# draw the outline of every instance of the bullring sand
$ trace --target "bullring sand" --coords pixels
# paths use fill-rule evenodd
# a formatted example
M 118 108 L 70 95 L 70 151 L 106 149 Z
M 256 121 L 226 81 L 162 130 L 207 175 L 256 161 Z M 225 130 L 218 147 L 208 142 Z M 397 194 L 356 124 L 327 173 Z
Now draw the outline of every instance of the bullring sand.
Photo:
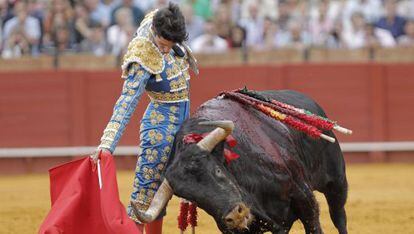
M 373 234 L 378 233 L 414 233 L 414 164 L 372 164 L 370 165 L 348 165 L 347 170 L 349 185 L 349 193 L 346 208 L 348 215 L 348 227 L 349 233 Z M 33 175 L 0 176 L 0 233 L 4 234 L 25 233 L 37 233 L 40 224 L 50 208 L 49 193 L 49 180 L 47 174 L 31 174 Z M 175 196 L 169 205 L 164 227 L 164 234 L 179 233 L 177 228 L 178 200 Z M 117 174 L 122 203 L 127 204 L 133 175 L 132 171 L 122 171 Z M 207 215 L 199 209 L 199 225 L 196 230 L 196 234 L 214 234 L 219 232 L 212 218 Z M 322 194 L 316 193 L 321 208 L 321 222 L 325 233 L 337 233 L 329 218 L 328 208 Z M 296 222 L 291 233 L 304 233 L 300 222 Z

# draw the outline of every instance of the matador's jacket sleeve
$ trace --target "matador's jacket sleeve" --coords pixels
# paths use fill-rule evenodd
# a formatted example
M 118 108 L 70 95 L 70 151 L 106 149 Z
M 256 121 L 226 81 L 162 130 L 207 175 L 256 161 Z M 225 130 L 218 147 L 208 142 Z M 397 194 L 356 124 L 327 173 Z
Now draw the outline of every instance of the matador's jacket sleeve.
M 142 94 L 145 90 L 145 87 L 148 81 L 152 74 L 145 70 L 142 66 L 137 63 L 131 63 L 128 69 L 127 68 L 128 73 L 124 75 L 125 80 L 123 86 L 122 92 L 114 107 L 112 116 L 107 126 L 104 131 L 99 147 L 100 149 L 104 148 L 109 150 L 113 153 L 124 131 L 126 126 L 129 122 L 132 115 Z

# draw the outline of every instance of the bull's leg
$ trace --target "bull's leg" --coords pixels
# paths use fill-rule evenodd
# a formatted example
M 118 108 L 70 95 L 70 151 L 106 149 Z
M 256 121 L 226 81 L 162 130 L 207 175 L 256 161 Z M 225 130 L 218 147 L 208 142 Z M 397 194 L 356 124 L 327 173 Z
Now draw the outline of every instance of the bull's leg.
M 304 227 L 306 234 L 322 234 L 323 232 L 320 225 L 319 216 L 319 209 L 318 204 L 311 189 L 305 184 L 300 184 L 293 195 L 293 205 L 295 212 L 298 216 L 302 223 Z
M 346 229 L 347 221 L 346 213 L 344 207 L 346 202 L 347 196 L 347 182 L 345 178 L 342 182 L 332 182 L 328 184 L 326 191 L 324 191 L 324 194 L 329 206 L 329 210 L 331 219 L 340 234 L 347 234 L 347 227 Z

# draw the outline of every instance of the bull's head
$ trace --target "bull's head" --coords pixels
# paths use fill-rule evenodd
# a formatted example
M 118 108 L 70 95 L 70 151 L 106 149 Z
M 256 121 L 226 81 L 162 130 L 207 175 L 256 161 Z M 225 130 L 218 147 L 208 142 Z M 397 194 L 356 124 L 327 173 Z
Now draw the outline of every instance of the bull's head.
M 223 157 L 217 157 L 218 153 L 222 155 L 222 152 L 215 152 L 216 145 L 222 141 L 233 131 L 234 125 L 231 121 L 200 122 L 201 125 L 213 125 L 217 127 L 199 142 L 195 145 L 190 145 L 180 152 L 176 152 L 175 159 L 169 163 L 164 180 L 152 201 L 151 205 L 145 213 L 138 210 L 133 207 L 138 219 L 144 222 L 150 222 L 155 219 L 171 198 L 173 194 L 196 202 L 198 206 L 214 217 L 219 227 L 222 231 L 233 230 L 242 230 L 247 229 L 253 218 L 249 208 L 244 202 L 242 196 L 242 192 L 236 183 L 232 175 L 225 169 Z

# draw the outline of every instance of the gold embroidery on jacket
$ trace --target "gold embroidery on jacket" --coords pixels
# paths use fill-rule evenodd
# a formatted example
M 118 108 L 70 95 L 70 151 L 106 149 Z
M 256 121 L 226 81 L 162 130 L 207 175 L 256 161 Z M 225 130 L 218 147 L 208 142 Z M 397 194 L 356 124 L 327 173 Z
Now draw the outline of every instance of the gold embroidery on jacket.
M 169 92 L 157 92 L 147 91 L 147 93 L 151 99 L 160 102 L 169 103 L 181 101 L 187 101 L 188 99 L 188 90 L 186 89 L 178 91 L 177 91 L 173 93 Z
M 101 143 L 99 147 L 106 148 L 110 148 L 115 138 L 115 136 L 118 131 L 120 127 L 120 123 L 114 122 L 109 122 L 106 128 L 105 128 L 103 136 L 101 138 Z
M 143 68 L 152 74 L 157 74 L 163 71 L 165 66 L 165 62 L 162 54 L 153 42 L 146 38 L 142 37 L 136 37 L 129 43 L 127 51 L 124 56 L 124 60 L 122 66 L 123 73 L 122 77 L 126 79 L 128 72 L 128 66 L 132 63 L 136 63 L 140 64 Z
M 172 55 L 170 54 L 169 54 L 164 57 L 167 63 L 167 64 L 171 64 L 175 61 Z
M 174 62 L 171 67 L 167 68 L 166 71 L 167 76 L 167 80 L 171 80 L 179 76 L 180 75 L 182 75 L 181 69 L 179 65 L 179 64 L 176 63 L 178 62 Z
M 170 92 L 174 92 L 182 90 L 187 88 L 187 82 L 185 76 L 181 75 L 178 79 L 174 80 L 173 79 L 170 83 L 170 88 L 171 88 Z

